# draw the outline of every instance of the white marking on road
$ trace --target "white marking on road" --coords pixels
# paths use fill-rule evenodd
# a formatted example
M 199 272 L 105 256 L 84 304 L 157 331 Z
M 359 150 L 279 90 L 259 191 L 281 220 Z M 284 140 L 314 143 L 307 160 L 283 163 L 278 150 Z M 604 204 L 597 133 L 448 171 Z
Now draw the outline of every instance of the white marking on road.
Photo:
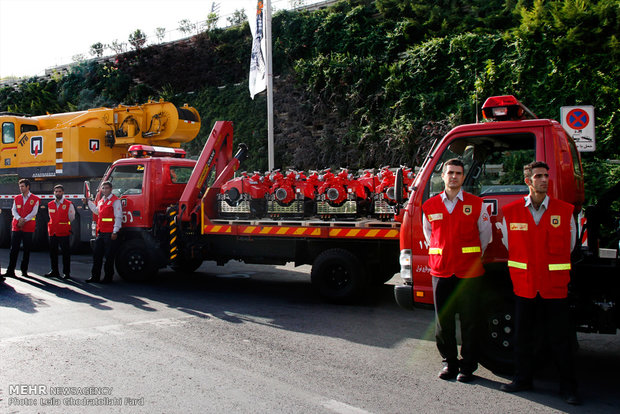
M 327 400 L 329 401 L 324 401 L 320 404 L 325 408 L 339 414 L 371 414 L 370 412 L 354 406 L 335 400 Z

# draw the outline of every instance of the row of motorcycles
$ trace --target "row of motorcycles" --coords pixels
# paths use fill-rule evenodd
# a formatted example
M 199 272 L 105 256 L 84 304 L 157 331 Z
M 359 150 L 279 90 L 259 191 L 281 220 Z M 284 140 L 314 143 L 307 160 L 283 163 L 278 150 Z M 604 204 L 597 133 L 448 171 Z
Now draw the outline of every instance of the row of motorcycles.
M 218 213 L 221 218 L 240 219 L 258 218 L 287 219 L 296 219 L 317 217 L 324 220 L 335 219 L 356 219 L 368 217 L 391 221 L 398 212 L 395 190 L 396 170 L 386 165 L 377 173 L 373 170 L 364 170 L 356 176 L 344 167 L 336 174 L 329 169 L 321 171 L 311 171 L 307 174 L 302 171 L 290 170 L 284 172 L 277 170 L 265 173 L 256 172 L 252 174 L 244 172 L 222 186 L 218 195 Z M 413 181 L 414 174 L 411 168 L 401 167 L 403 174 L 403 200 L 407 200 L 409 187 Z

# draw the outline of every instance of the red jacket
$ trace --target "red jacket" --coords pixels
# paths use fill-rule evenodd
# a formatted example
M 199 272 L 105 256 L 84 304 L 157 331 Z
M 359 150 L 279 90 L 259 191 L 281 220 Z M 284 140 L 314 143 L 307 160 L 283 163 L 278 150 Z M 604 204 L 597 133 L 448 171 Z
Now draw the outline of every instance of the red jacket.
M 104 199 L 100 199 L 97 205 L 98 209 L 97 224 L 97 232 L 108 233 L 112 233 L 114 226 L 114 211 L 113 204 L 119 198 L 113 194 L 106 202 Z
M 71 225 L 69 217 L 69 210 L 72 203 L 68 200 L 63 198 L 63 202 L 58 207 L 55 200 L 50 201 L 48 204 L 48 211 L 50 219 L 48 223 L 48 234 L 51 236 L 57 236 L 61 237 L 70 235 L 71 231 Z
M 570 279 L 571 256 L 571 241 L 570 224 L 574 207 L 570 204 L 550 197 L 548 207 L 537 226 L 523 199 L 518 200 L 503 207 L 503 212 L 506 223 L 506 229 L 508 237 L 509 257 L 508 263 L 515 295 L 526 298 L 535 298 L 538 292 L 542 298 L 551 299 L 566 298 Z
M 24 218 L 33 211 L 33 209 L 37 202 L 39 202 L 39 198 L 31 193 L 25 203 L 22 194 L 20 194 L 14 197 L 15 206 L 18 213 L 20 217 Z M 29 220 L 20 228 L 18 226 L 18 220 L 13 217 L 12 224 L 12 231 L 34 232 L 36 227 L 36 216 Z
M 425 202 L 422 207 L 424 213 L 432 228 L 429 250 L 429 265 L 431 269 L 431 275 L 438 277 L 448 277 L 455 275 L 460 278 L 468 278 L 480 276 L 484 273 L 481 258 L 481 244 L 478 226 L 478 222 L 481 212 L 483 199 L 463 191 L 463 202 L 459 199 L 451 215 L 442 200 L 441 195 L 436 195 Z

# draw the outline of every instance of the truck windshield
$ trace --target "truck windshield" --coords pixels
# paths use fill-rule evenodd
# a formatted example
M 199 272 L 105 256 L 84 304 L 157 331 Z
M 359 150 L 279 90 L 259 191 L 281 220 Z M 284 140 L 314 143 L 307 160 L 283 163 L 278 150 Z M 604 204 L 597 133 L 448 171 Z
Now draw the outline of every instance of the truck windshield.
M 143 165 L 121 165 L 116 167 L 115 167 L 109 177 L 109 181 L 111 181 L 113 185 L 112 193 L 117 196 L 142 194 L 143 188 L 143 181 L 145 166 Z
M 428 186 L 426 196 L 430 197 L 443 191 L 444 185 L 441 175 L 443 165 L 448 159 L 455 158 L 462 160 L 465 166 L 465 179 L 463 190 L 479 196 L 485 196 L 493 194 L 528 194 L 528 189 L 523 180 L 523 166 L 536 159 L 535 148 L 535 136 L 531 134 L 504 134 L 458 138 L 451 142 L 441 155 L 434 169 Z

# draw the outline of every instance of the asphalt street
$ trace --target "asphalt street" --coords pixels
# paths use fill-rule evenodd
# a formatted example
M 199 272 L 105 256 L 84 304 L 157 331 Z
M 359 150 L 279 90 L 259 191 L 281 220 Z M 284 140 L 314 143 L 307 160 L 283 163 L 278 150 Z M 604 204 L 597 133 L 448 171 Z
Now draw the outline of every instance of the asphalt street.
M 403 311 L 394 302 L 390 283 L 378 288 L 374 300 L 354 307 L 323 303 L 310 288 L 309 266 L 252 266 L 234 262 L 222 267 L 207 262 L 193 275 L 179 275 L 167 269 L 149 283 L 126 283 L 116 276 L 113 285 L 86 284 L 91 262 L 90 255 L 73 256 L 73 281 L 44 278 L 49 260 L 46 253 L 33 253 L 28 278 L 8 279 L 0 289 L 0 413 L 405 413 L 502 413 L 541 412 L 610 413 L 620 408 L 620 338 L 615 335 L 579 334 L 581 346 L 577 366 L 584 406 L 571 407 L 558 397 L 552 366 L 542 371 L 533 391 L 510 396 L 498 388 L 510 378 L 479 368 L 476 381 L 470 384 L 441 381 L 436 376 L 441 364 L 433 339 L 433 311 L 424 309 Z M 9 251 L 0 249 L 0 262 L 5 267 Z

